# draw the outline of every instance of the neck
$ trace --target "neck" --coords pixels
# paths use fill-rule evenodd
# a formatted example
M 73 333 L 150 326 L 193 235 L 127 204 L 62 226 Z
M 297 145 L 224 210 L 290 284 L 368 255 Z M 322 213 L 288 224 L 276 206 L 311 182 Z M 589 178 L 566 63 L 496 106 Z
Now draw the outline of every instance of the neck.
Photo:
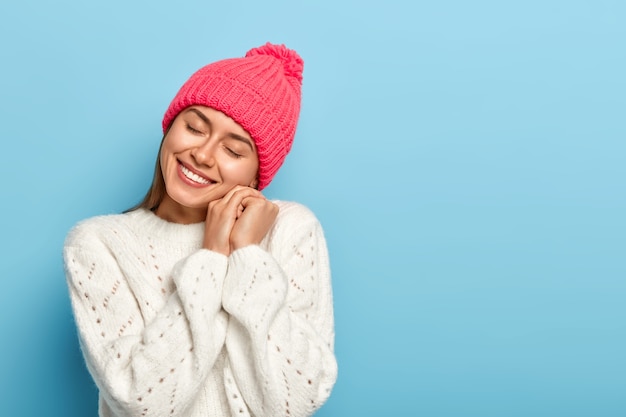
M 207 208 L 192 208 L 183 206 L 173 200 L 167 193 L 155 211 L 155 214 L 159 217 L 170 222 L 182 224 L 190 224 L 202 222 L 206 220 Z

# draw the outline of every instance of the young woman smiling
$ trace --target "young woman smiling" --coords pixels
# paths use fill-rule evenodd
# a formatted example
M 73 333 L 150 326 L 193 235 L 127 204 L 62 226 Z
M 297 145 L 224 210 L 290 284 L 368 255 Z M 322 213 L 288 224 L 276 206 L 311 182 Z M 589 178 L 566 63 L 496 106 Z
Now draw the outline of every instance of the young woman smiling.
M 332 294 L 328 256 L 322 229 L 313 213 L 298 203 L 267 200 L 261 192 L 271 181 L 290 150 L 299 117 L 303 61 L 294 50 L 270 43 L 249 51 L 245 57 L 217 61 L 200 69 L 181 87 L 162 119 L 164 132 L 151 188 L 138 206 L 123 214 L 102 216 L 82 221 L 69 232 L 64 249 L 67 281 L 83 354 L 88 368 L 99 389 L 99 416 L 310 416 L 327 400 L 336 379 Z

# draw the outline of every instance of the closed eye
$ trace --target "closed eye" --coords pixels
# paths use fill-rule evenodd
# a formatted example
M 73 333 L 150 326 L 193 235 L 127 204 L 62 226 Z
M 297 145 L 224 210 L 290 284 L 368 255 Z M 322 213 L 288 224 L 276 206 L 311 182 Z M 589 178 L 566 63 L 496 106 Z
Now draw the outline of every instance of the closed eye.
M 197 129 L 196 129 L 188 123 L 186 123 L 186 127 L 189 132 L 196 134 L 203 134 L 203 132 Z
M 243 155 L 236 152 L 230 148 L 229 147 L 225 147 L 225 148 L 227 152 L 228 153 L 235 158 L 241 158 Z

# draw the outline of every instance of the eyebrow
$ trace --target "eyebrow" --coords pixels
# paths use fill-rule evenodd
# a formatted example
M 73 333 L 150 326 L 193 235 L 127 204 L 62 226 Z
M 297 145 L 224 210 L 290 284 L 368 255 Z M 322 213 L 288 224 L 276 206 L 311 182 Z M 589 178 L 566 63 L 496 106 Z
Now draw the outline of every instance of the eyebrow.
M 254 152 L 254 148 L 250 140 L 246 137 L 231 132 L 227 132 L 227 136 L 233 139 L 243 142 L 248 145 Z M 191 108 L 187 111 L 192 112 L 198 116 L 202 121 L 210 127 L 212 126 L 210 119 L 203 113 L 199 110 L 195 108 Z

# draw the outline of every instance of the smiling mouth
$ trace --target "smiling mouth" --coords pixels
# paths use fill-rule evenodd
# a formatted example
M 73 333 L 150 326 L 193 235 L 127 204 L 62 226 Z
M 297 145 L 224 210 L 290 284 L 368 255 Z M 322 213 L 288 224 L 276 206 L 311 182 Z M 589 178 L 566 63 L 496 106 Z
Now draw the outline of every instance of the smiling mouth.
M 181 163 L 179 163 L 180 168 L 183 175 L 188 179 L 193 182 L 198 183 L 196 184 L 207 185 L 211 184 L 214 182 L 206 178 L 200 176 L 193 172 L 187 168 Z

